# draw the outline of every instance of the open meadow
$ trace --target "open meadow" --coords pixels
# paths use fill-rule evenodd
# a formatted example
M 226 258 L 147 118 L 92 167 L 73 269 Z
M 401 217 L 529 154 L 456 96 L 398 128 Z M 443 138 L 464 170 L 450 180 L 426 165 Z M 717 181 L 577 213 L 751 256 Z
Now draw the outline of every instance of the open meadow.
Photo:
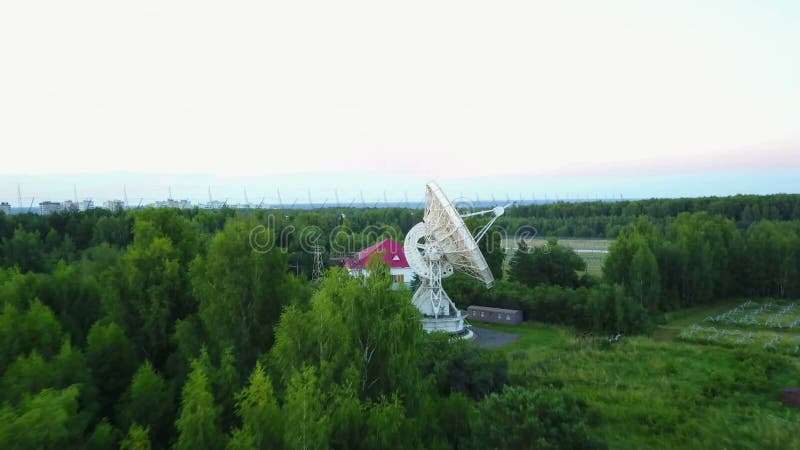
M 574 250 L 586 263 L 586 271 L 590 274 L 597 276 L 601 275 L 603 263 L 608 253 L 608 248 L 614 239 L 559 238 L 558 243 Z M 506 251 L 508 260 L 517 249 L 517 242 L 512 239 L 504 239 L 503 246 Z M 526 239 L 525 243 L 531 247 L 543 246 L 547 244 L 547 239 L 536 238 L 534 239 Z
M 479 327 L 520 335 L 517 340 L 496 350 L 507 354 L 513 381 L 521 384 L 558 386 L 587 403 L 591 429 L 606 440 L 612 449 L 673 448 L 692 449 L 781 449 L 800 448 L 800 410 L 784 407 L 779 400 L 782 387 L 797 385 L 800 380 L 800 357 L 796 345 L 800 343 L 800 328 L 772 328 L 775 323 L 790 324 L 796 319 L 797 302 L 776 303 L 735 301 L 693 310 L 679 316 L 671 317 L 650 336 L 624 337 L 614 343 L 605 336 L 580 336 L 568 328 L 527 322 L 520 326 L 475 324 Z M 741 319 L 745 324 L 721 323 Z M 714 327 L 717 331 L 698 331 Z

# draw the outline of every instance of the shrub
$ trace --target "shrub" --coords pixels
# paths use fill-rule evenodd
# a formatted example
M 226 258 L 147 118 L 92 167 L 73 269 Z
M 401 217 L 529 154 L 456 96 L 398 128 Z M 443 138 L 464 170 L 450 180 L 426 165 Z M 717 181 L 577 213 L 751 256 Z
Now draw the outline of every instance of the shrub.
M 490 395 L 478 405 L 477 412 L 471 419 L 472 446 L 475 450 L 491 449 L 594 449 L 605 448 L 605 444 L 589 436 L 580 404 L 576 400 L 560 391 L 551 389 L 531 389 L 507 386 L 502 393 Z

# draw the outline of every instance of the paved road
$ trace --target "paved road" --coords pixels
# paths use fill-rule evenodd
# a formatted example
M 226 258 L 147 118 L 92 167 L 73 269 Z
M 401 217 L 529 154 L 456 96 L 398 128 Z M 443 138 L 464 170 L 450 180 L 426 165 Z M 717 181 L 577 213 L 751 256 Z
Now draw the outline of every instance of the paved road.
M 521 335 L 512 333 L 501 332 L 473 326 L 472 330 L 475 335 L 474 342 L 483 347 L 492 348 L 503 346 L 514 342 Z

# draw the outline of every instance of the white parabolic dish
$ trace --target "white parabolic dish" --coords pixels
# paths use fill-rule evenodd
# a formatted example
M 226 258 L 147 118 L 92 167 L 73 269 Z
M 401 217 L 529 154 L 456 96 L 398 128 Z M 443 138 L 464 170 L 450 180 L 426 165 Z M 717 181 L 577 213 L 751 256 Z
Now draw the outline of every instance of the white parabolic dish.
M 459 213 L 438 185 L 432 181 L 426 185 L 426 203 L 423 222 L 417 224 L 408 232 L 404 244 L 405 253 L 411 267 L 420 278 L 420 285 L 413 297 L 413 303 L 423 314 L 423 327 L 428 331 L 446 331 L 452 333 L 460 333 L 464 331 L 463 316 L 441 286 L 442 278 L 452 275 L 454 270 L 458 270 L 483 282 L 488 288 L 494 284 L 494 278 L 476 240 L 470 232 Z M 496 217 L 484 229 L 488 228 L 504 209 L 498 208 L 477 214 L 493 212 Z
M 439 245 L 447 261 L 453 265 L 455 269 L 474 277 L 486 284 L 487 288 L 492 286 L 494 282 L 493 275 L 475 239 L 470 232 L 460 214 L 435 182 L 429 182 L 427 186 L 426 199 L 426 209 L 423 221 Z

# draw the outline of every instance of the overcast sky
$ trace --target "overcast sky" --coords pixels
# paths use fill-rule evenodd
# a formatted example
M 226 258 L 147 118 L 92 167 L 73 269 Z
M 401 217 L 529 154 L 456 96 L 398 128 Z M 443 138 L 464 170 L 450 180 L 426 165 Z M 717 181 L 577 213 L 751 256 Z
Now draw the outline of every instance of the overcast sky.
M 165 191 L 168 184 L 187 187 L 185 196 L 204 196 L 209 183 L 226 195 L 238 195 L 246 184 L 255 196 L 274 195 L 274 186 L 322 197 L 334 190 L 380 192 L 423 191 L 417 183 L 433 177 L 452 190 L 501 193 L 572 192 L 598 195 L 625 189 L 630 197 L 798 191 L 796 181 L 800 176 L 800 2 L 794 1 L 529 1 L 281 2 L 191 1 L 31 1 L 0 3 L 0 200 L 14 200 L 19 182 L 27 194 L 71 196 L 73 183 L 86 195 L 104 197 L 103 191 L 127 181 L 142 196 Z

